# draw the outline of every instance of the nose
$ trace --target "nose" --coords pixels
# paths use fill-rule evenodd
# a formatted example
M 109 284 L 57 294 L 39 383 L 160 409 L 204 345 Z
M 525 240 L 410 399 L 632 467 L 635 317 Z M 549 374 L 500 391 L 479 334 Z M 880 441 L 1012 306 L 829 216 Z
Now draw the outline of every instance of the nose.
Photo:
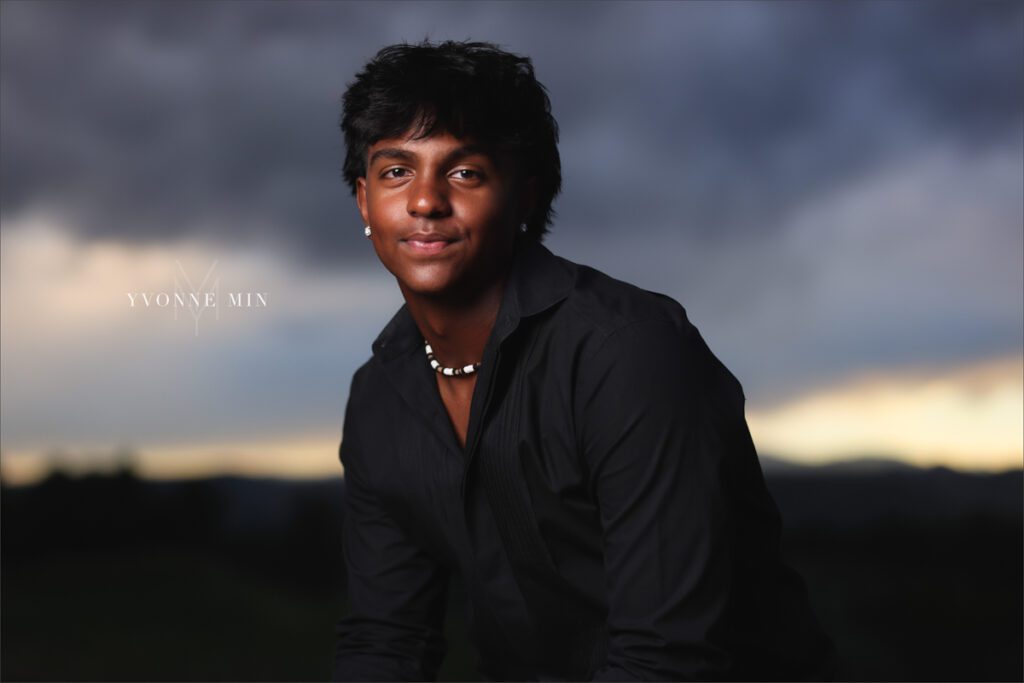
M 420 217 L 436 217 L 448 215 L 451 209 L 447 193 L 447 187 L 443 181 L 425 175 L 413 180 L 409 187 L 409 191 L 407 210 L 410 215 Z

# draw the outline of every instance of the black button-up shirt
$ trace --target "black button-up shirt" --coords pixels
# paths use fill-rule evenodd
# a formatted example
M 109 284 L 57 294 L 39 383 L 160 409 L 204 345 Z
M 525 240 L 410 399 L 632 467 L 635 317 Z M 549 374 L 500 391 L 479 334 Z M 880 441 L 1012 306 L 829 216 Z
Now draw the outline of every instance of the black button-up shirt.
M 820 679 L 832 676 L 833 650 L 811 611 L 802 580 L 779 557 L 780 517 L 767 489 L 744 419 L 741 385 L 710 351 L 677 302 L 553 255 L 544 245 L 523 241 L 517 249 L 473 394 L 465 450 L 459 446 L 423 349 L 423 338 L 404 304 L 372 345 L 373 357 L 355 372 L 346 410 L 340 456 L 347 485 L 343 536 L 351 609 L 337 624 L 334 680 L 435 680 L 444 653 L 443 622 L 449 572 L 460 572 L 468 591 L 467 619 L 480 656 L 479 673 L 493 680 L 551 680 Z

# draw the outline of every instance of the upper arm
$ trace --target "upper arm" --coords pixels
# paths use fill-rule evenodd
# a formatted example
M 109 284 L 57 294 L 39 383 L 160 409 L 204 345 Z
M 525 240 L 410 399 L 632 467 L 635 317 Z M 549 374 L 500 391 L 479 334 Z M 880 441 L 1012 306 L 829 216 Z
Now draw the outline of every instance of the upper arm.
M 722 637 L 732 580 L 732 517 L 727 480 L 732 444 L 743 442 L 730 437 L 728 431 L 742 427 L 742 393 L 734 379 L 709 352 L 694 327 L 665 318 L 632 323 L 611 333 L 589 358 L 579 396 L 582 451 L 601 518 L 608 590 L 610 645 L 606 668 L 598 672 L 598 679 L 667 679 L 710 678 L 731 666 L 731 655 Z
M 443 629 L 449 570 L 429 554 L 392 518 L 369 484 L 366 469 L 372 462 L 371 444 L 365 443 L 358 422 L 359 413 L 350 395 L 339 456 L 345 468 L 345 499 L 342 543 L 347 573 L 350 610 L 338 623 L 333 680 L 435 680 L 446 650 Z

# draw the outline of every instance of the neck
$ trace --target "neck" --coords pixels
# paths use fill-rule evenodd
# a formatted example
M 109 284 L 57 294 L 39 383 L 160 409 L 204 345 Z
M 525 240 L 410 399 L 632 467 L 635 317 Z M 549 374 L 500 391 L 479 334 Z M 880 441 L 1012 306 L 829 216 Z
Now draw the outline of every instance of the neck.
M 436 358 L 444 365 L 450 367 L 459 367 L 481 361 L 498 313 L 509 274 L 509 267 L 487 286 L 466 288 L 458 296 L 427 296 L 401 289 L 411 315 L 420 331 L 431 345 Z

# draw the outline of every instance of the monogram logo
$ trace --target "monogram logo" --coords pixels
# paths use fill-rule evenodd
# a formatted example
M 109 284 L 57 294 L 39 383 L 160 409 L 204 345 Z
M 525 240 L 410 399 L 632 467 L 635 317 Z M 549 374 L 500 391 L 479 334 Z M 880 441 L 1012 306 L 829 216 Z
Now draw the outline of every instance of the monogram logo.
M 201 280 L 195 285 L 179 260 L 175 260 L 176 270 L 173 276 L 173 292 L 126 292 L 130 308 L 169 308 L 173 311 L 174 319 L 178 320 L 180 310 L 187 310 L 193 320 L 195 337 L 199 335 L 199 322 L 204 312 L 212 308 L 215 320 L 220 319 L 218 303 L 220 299 L 220 276 L 214 277 L 214 271 L 219 261 L 214 260 Z M 264 308 L 268 306 L 267 292 L 238 291 L 228 291 L 225 306 L 232 308 Z

